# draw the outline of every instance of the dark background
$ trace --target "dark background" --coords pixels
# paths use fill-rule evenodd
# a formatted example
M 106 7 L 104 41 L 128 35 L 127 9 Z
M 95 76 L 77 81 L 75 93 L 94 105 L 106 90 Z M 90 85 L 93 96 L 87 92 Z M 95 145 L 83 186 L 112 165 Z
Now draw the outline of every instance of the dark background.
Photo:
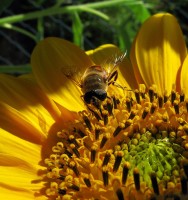
M 14 25 L 28 31 L 37 37 L 35 40 L 17 31 L 11 29 L 7 29 L 0 26 L 0 67 L 6 72 L 6 66 L 11 66 L 18 65 L 23 67 L 30 62 L 30 55 L 36 43 L 45 37 L 52 36 L 60 37 L 68 40 L 74 42 L 74 37 L 77 33 L 73 27 L 72 15 L 68 13 L 66 14 L 50 15 L 41 19 L 40 27 L 38 19 L 34 19 L 12 24 Z M 144 19 L 141 18 L 138 8 L 138 15 L 135 10 L 131 10 L 129 6 L 121 5 L 114 7 L 106 7 L 99 10 L 110 17 L 109 22 L 91 13 L 83 12 L 78 13 L 82 25 L 81 48 L 86 50 L 94 48 L 105 43 L 113 43 L 121 47 L 123 51 L 129 49 L 135 35 Z M 173 14 L 177 17 L 187 42 L 188 28 L 188 0 L 182 1 L 156 0 L 154 1 L 143 1 L 143 4 L 147 6 L 144 9 L 150 14 L 159 13 L 157 12 L 165 11 Z M 43 10 L 55 5 L 58 2 L 54 0 L 40 0 L 36 1 L 30 0 L 15 0 L 7 2 L 6 5 L 1 6 L 1 19 L 8 16 L 13 16 L 17 14 L 32 12 L 38 10 Z M 91 1 L 81 0 L 75 1 L 68 0 L 62 2 L 61 7 L 73 5 L 78 5 L 90 3 Z M 120 41 L 120 34 L 124 42 L 121 45 Z M 16 69 L 12 71 L 16 74 Z M 101 1 L 92 1 L 93 2 L 103 2 Z M 21 73 L 18 69 L 18 73 Z M 146 5 L 149 3 L 150 6 Z

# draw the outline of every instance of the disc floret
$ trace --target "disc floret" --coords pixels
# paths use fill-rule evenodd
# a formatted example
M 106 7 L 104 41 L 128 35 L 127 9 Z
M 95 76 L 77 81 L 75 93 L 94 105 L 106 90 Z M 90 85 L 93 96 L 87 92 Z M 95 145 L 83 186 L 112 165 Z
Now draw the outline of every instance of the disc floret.
M 187 160 L 188 156 L 187 119 L 187 111 L 188 105 L 182 96 L 177 93 L 172 92 L 170 97 L 158 95 L 151 87 L 147 93 L 143 88 L 139 91 L 137 90 L 130 95 L 122 96 L 118 93 L 114 95 L 114 92 L 110 93 L 110 98 L 102 103 L 100 109 L 88 104 L 87 110 L 79 112 L 77 119 L 69 124 L 64 125 L 64 129 L 59 131 L 57 134 L 58 143 L 53 147 L 51 156 L 46 160 L 47 170 L 47 177 L 50 183 L 49 188 L 46 189 L 46 195 L 56 199 L 118 199 L 116 200 L 125 199 L 138 198 L 148 199 L 154 197 L 160 199 L 168 195 L 182 197 L 187 194 L 187 190 L 184 185 L 187 183 Z

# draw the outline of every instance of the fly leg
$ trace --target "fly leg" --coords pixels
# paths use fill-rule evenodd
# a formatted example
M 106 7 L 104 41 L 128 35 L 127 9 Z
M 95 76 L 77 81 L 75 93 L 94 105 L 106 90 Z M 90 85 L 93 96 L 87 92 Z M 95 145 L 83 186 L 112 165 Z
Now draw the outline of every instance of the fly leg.
M 123 90 L 124 90 L 128 87 L 124 87 L 116 82 L 116 81 L 118 77 L 118 71 L 117 70 L 115 71 L 109 76 L 108 81 L 108 85 L 110 85 L 111 84 L 116 86 L 117 87 L 122 89 Z
M 81 95 L 81 99 L 82 99 L 87 109 L 88 110 L 95 116 L 98 121 L 102 119 L 101 115 L 102 116 L 101 104 L 100 100 L 99 100 L 95 97 L 97 99 L 93 100 L 95 99 L 92 99 L 90 104 L 89 102 L 89 104 L 84 101 L 84 95 Z M 97 111 L 96 109 L 97 107 Z
M 117 70 L 115 71 L 111 74 L 110 75 L 108 78 L 108 85 L 113 84 L 114 85 L 118 77 L 118 71 Z

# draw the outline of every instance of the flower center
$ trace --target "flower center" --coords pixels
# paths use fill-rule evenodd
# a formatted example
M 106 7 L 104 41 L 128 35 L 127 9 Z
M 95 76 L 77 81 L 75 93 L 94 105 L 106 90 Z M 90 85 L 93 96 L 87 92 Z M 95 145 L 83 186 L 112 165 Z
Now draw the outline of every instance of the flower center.
M 165 96 L 160 96 L 151 88 L 147 93 L 144 89 L 134 91 L 134 94 L 123 97 L 118 93 L 109 92 L 110 98 L 108 98 L 102 103 L 100 108 L 96 108 L 92 105 L 88 105 L 86 110 L 78 113 L 78 119 L 65 125 L 64 129 L 57 133 L 58 141 L 56 145 L 52 147 L 52 154 L 45 161 L 47 168 L 47 183 L 46 195 L 51 199 L 111 199 L 115 200 L 132 199 L 145 199 L 158 198 L 163 199 L 161 195 L 166 196 L 176 197 L 180 199 L 182 195 L 187 195 L 188 155 L 188 126 L 187 122 L 188 116 L 188 102 L 184 100 L 184 94 L 180 95 L 173 91 L 169 97 Z

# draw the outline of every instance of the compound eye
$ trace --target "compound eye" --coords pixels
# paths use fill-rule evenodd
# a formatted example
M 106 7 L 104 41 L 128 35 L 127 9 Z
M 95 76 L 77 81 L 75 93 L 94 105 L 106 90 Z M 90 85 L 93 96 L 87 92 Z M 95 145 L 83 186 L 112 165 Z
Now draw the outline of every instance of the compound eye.
M 95 95 L 99 100 L 104 101 L 105 100 L 107 96 L 107 92 L 105 90 L 101 89 L 97 89 L 96 91 L 95 89 Z
M 87 92 L 86 94 L 85 92 L 84 99 L 85 103 L 90 104 L 91 102 L 92 96 L 93 98 L 93 93 L 91 92 Z

